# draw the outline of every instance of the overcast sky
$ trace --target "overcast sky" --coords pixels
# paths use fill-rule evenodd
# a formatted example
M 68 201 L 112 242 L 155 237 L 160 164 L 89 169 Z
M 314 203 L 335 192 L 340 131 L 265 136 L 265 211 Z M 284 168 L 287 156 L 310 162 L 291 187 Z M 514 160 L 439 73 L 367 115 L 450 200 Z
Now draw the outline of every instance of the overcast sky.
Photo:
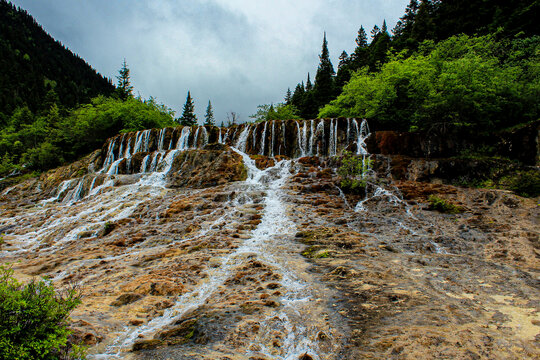
M 385 18 L 391 30 L 410 0 L 159 0 L 136 1 L 128 0 L 12 0 L 14 4 L 25 9 L 56 39 L 83 58 L 100 73 L 114 80 L 124 58 L 128 63 L 135 92 L 145 98 L 152 96 L 177 112 L 179 116 L 189 89 L 191 92 L 199 120 L 201 123 L 207 104 L 211 99 L 218 125 L 231 110 L 237 112 L 241 121 L 246 121 L 259 104 L 281 102 L 288 87 L 293 91 L 297 83 L 305 79 L 309 71 L 314 76 L 319 60 L 323 35 L 326 30 L 331 58 L 336 69 L 341 51 L 353 52 L 357 31 L 362 24 L 368 34 L 375 24 L 380 27 Z

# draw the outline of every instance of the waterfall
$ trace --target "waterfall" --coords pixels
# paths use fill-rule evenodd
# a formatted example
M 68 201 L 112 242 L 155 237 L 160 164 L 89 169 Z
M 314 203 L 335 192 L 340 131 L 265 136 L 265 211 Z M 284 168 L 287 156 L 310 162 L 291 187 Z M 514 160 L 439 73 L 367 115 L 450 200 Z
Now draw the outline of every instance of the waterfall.
M 284 148 L 284 152 L 286 152 L 287 148 L 286 147 L 286 123 L 284 122 L 282 122 L 282 143 Z
M 265 146 L 266 132 L 267 126 L 267 122 L 264 122 L 264 127 L 262 135 L 261 144 L 260 152 L 259 153 L 260 155 L 264 155 Z
M 114 160 L 114 147 L 116 142 L 116 138 L 113 139 L 113 140 L 109 142 L 106 158 L 103 165 L 104 168 L 111 164 Z
M 250 128 L 252 126 L 248 125 L 246 126 L 245 126 L 238 139 L 236 144 L 235 145 L 240 151 L 245 152 L 246 147 L 247 143 L 247 139 L 249 134 Z
M 304 121 L 303 128 L 302 141 L 304 154 L 307 155 L 308 155 L 308 151 L 307 146 L 308 145 L 307 140 L 307 121 Z
M 118 156 L 121 157 L 123 153 L 124 139 L 126 135 L 125 132 L 122 136 L 121 140 L 120 141 L 120 145 L 118 153 Z
M 258 125 L 255 125 L 252 132 L 252 145 L 254 149 L 256 145 L 256 136 Z
M 186 126 L 182 128 L 181 134 L 178 140 L 176 147 L 176 149 L 180 150 L 184 150 L 188 149 L 189 135 L 190 137 L 191 128 Z
M 197 144 L 198 146 L 198 136 L 200 128 L 198 125 L 196 132 L 195 133 L 195 134 L 193 143 L 191 148 L 195 148 L 194 149 L 198 147 Z
M 131 151 L 131 139 L 132 141 L 131 136 L 128 140 L 125 152 L 123 155 L 124 158 L 129 158 L 127 157 L 131 155 L 130 149 Z
M 219 128 L 218 135 L 218 143 L 223 144 L 222 134 L 222 130 L 223 129 Z
M 366 147 L 365 141 L 366 141 L 370 134 L 368 125 L 366 119 L 362 120 L 361 125 L 358 125 L 358 120 L 356 119 L 355 118 L 353 124 L 355 125 L 356 133 L 356 137 L 357 153 L 358 155 L 362 154 L 363 155 L 368 154 Z
M 271 157 L 274 157 L 274 151 L 275 133 L 275 119 L 272 123 L 271 134 Z
M 309 150 L 309 155 L 312 156 L 314 155 L 314 148 L 313 150 L 314 142 L 314 120 L 310 120 L 310 131 Z
M 333 144 L 334 142 L 334 147 L 333 152 L 335 157 L 337 155 L 338 141 L 338 119 L 335 119 L 334 128 L 334 137 Z
M 300 157 L 302 157 L 306 156 L 306 153 L 305 148 L 303 142 L 303 137 L 301 133 L 300 125 L 299 125 L 298 121 L 295 121 L 297 129 L 297 142 L 300 149 L 301 154 Z
M 203 144 L 201 148 L 203 148 L 207 145 L 209 140 L 209 136 L 207 131 L 205 127 L 206 126 L 202 126 L 203 138 Z
M 334 124 L 334 119 L 331 119 L 330 122 L 330 127 L 329 125 L 330 130 L 329 137 L 329 141 L 328 156 L 334 156 L 336 155 L 334 151 L 335 147 L 334 131 L 334 127 L 333 122 Z
M 150 157 L 150 155 L 146 155 L 143 160 L 141 166 L 140 171 L 141 173 L 145 173 L 147 168 L 148 161 Z
M 164 128 L 160 130 L 158 145 L 158 150 L 164 150 L 164 144 L 165 132 L 166 128 Z
M 324 129 L 324 121 L 322 120 L 321 119 L 317 125 L 316 132 L 317 134 L 321 134 L 323 135 L 317 138 L 320 138 L 322 140 L 318 141 L 317 142 L 317 156 L 319 156 L 321 155 L 321 151 L 320 146 L 321 141 L 324 141 L 325 134 Z
M 150 130 L 145 130 L 137 133 L 135 146 L 133 152 L 133 154 L 143 151 L 148 153 L 149 147 Z

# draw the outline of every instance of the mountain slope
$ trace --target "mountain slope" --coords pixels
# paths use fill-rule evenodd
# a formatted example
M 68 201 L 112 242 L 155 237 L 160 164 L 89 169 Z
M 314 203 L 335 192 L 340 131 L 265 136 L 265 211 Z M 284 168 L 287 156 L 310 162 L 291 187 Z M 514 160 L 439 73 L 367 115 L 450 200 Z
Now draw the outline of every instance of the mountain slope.
M 66 107 L 72 107 L 78 104 L 87 102 L 91 98 L 100 94 L 109 95 L 114 91 L 114 87 L 109 79 L 102 76 L 81 58 L 73 53 L 58 41 L 54 39 L 37 23 L 35 19 L 24 10 L 15 6 L 4 0 L 0 0 L 0 112 L 9 115 L 18 107 L 26 105 L 34 112 L 47 106 L 47 93 L 52 89 L 59 98 L 60 103 Z

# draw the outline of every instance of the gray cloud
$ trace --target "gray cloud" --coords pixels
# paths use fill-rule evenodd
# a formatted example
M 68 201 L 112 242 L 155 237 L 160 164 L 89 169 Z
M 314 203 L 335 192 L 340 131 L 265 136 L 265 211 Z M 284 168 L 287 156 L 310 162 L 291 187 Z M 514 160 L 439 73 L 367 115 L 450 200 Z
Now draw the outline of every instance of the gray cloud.
M 103 75 L 114 79 L 125 57 L 130 68 L 135 91 L 145 98 L 153 96 L 180 114 L 188 89 L 193 95 L 198 116 L 202 120 L 208 99 L 212 102 L 218 122 L 225 119 L 226 112 L 236 111 L 244 122 L 259 104 L 282 101 L 285 91 L 305 78 L 309 71 L 313 76 L 318 64 L 323 32 L 327 32 L 330 53 L 335 66 L 341 50 L 352 51 L 358 28 L 363 25 L 367 32 L 376 24 L 380 26 L 385 18 L 390 30 L 402 14 L 409 0 L 296 0 L 257 0 L 158 0 L 154 1 L 104 0 L 83 1 L 61 0 L 11 0 L 14 4 L 27 10 L 54 37 L 83 58 Z

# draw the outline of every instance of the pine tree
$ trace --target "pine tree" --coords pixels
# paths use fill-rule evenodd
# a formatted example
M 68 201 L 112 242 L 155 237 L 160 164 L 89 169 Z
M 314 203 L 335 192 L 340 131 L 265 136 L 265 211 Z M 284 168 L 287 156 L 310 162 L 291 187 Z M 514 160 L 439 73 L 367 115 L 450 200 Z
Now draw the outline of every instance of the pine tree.
M 120 99 L 124 101 L 133 96 L 132 92 L 133 88 L 130 83 L 130 71 L 128 67 L 125 59 L 124 59 L 122 67 L 119 71 L 119 75 L 115 77 L 118 79 L 117 92 Z
M 336 96 L 340 92 L 345 83 L 350 79 L 350 71 L 351 59 L 348 55 L 346 51 L 343 51 L 339 58 L 340 61 L 338 66 L 338 70 L 335 78 Z
M 310 92 L 313 88 L 313 86 L 310 79 L 310 75 L 309 72 L 308 72 L 306 84 L 305 89 L 306 92 Z
M 208 105 L 206 110 L 205 119 L 205 125 L 210 125 L 214 126 L 215 125 L 215 121 L 212 106 L 210 101 L 209 99 Z
M 349 57 L 346 51 L 344 50 L 341 54 L 339 58 L 338 71 L 344 67 L 348 63 L 349 59 Z
M 297 85 L 291 99 L 291 104 L 297 108 L 301 110 L 302 110 L 305 92 L 305 90 L 303 82 L 301 84 L 297 84 Z
M 378 30 L 377 26 L 374 27 L 372 34 L 376 31 L 376 35 L 374 36 L 373 40 L 369 46 L 368 59 L 368 63 L 371 71 L 376 71 L 382 64 L 386 62 L 387 56 L 388 51 L 391 45 L 391 40 L 387 30 L 386 22 L 384 21 L 382 26 L 382 30 Z
M 285 99 L 285 104 L 290 105 L 292 97 L 292 94 L 290 88 L 288 88 L 288 89 L 285 96 L 284 101 Z
M 384 18 L 383 23 L 381 30 L 381 33 L 387 33 L 387 25 L 385 20 Z
M 320 63 L 316 74 L 314 88 L 313 87 L 316 107 L 314 113 L 318 113 L 318 108 L 330 102 L 335 97 L 334 80 L 335 72 L 329 56 L 328 45 L 326 37 L 326 33 L 324 33 L 323 43 L 320 57 Z
M 363 27 L 364 26 L 361 26 L 358 32 L 358 33 L 357 37 L 355 41 L 357 45 L 357 48 L 366 48 L 368 45 L 367 39 L 367 35 Z
M 368 64 L 368 58 L 369 52 L 367 35 L 362 25 L 358 31 L 357 39 L 355 40 L 357 45 L 354 51 L 351 55 L 351 69 L 352 71 L 360 69 Z
M 371 29 L 371 34 L 372 40 L 374 40 L 380 32 L 380 30 L 378 26 L 376 25 L 375 24 L 372 30 Z
M 184 103 L 183 111 L 182 115 L 180 119 L 180 124 L 183 125 L 188 126 L 192 126 L 197 124 L 197 119 L 194 113 L 194 104 L 190 94 L 190 90 L 188 92 L 185 104 Z

